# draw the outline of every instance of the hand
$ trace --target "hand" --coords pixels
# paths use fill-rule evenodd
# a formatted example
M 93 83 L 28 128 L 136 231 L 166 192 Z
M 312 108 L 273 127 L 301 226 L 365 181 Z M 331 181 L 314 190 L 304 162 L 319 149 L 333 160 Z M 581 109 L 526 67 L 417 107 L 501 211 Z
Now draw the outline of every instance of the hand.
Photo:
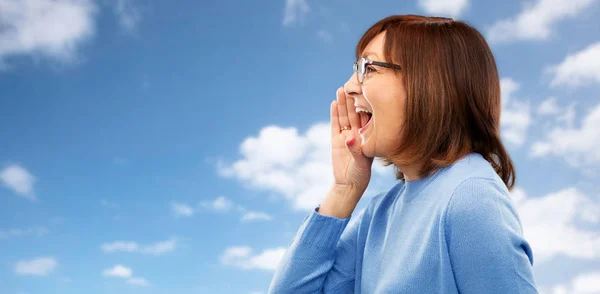
M 332 163 L 334 178 L 334 187 L 346 189 L 360 193 L 359 198 L 367 187 L 371 177 L 371 170 L 373 159 L 367 157 L 362 153 L 361 144 L 361 139 L 358 130 L 361 126 L 359 115 L 355 110 L 353 98 L 347 96 L 342 87 L 336 91 L 337 101 L 332 101 L 330 110 Z M 344 126 L 350 126 L 351 130 L 340 130 Z

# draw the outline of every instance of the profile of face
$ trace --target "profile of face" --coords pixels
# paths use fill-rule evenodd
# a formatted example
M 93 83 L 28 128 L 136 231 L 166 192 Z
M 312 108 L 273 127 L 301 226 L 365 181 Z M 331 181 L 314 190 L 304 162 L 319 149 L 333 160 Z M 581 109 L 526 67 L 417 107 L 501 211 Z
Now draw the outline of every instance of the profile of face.
M 362 153 L 368 157 L 382 157 L 386 158 L 394 153 L 399 144 L 399 135 L 404 119 L 404 112 L 406 100 L 406 93 L 401 72 L 396 69 L 373 65 L 366 65 L 366 75 L 361 85 L 358 80 L 356 71 L 344 85 L 344 90 L 347 96 L 353 98 L 355 107 L 365 108 L 372 113 L 371 120 L 364 129 L 360 132 Z M 392 63 L 388 60 L 384 60 L 384 52 L 385 32 L 382 32 L 372 39 L 360 56 L 369 60 Z

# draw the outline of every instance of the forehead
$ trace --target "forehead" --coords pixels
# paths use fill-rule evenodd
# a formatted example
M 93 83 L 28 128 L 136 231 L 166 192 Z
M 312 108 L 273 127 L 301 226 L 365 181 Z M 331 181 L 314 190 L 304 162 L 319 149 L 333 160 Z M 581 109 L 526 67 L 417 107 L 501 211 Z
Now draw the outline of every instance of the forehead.
M 382 32 L 375 36 L 368 44 L 363 51 L 360 57 L 364 57 L 372 59 L 381 59 L 384 55 L 385 32 Z

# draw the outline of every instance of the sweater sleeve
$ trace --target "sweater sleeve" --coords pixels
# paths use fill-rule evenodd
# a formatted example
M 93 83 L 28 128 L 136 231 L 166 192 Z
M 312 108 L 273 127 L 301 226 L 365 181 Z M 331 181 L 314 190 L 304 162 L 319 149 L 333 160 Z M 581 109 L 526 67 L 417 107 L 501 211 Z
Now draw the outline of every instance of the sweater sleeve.
M 337 217 L 327 216 L 318 213 L 319 206 L 308 215 L 290 245 L 279 264 L 270 285 L 268 293 L 352 293 L 354 286 L 354 277 L 356 264 L 357 238 L 358 227 L 363 214 L 359 215 L 357 220 L 348 225 L 350 217 L 342 219 Z
M 534 278 L 532 271 L 533 259 L 532 249 L 523 236 L 521 223 L 509 197 L 508 191 L 499 187 L 497 183 L 492 180 L 479 178 L 473 178 L 467 180 L 457 187 L 449 202 L 445 216 L 446 237 L 450 260 L 458 290 L 463 293 L 537 293 Z

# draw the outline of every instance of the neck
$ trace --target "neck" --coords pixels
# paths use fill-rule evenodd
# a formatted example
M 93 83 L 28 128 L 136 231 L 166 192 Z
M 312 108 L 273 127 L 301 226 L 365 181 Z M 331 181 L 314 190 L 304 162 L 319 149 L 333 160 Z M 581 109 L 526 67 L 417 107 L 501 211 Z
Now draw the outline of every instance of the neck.
M 404 175 L 405 181 L 409 182 L 417 180 L 422 177 L 419 174 L 419 172 L 420 168 L 421 170 L 422 164 L 415 163 L 410 165 L 400 166 L 397 165 L 400 170 Z

